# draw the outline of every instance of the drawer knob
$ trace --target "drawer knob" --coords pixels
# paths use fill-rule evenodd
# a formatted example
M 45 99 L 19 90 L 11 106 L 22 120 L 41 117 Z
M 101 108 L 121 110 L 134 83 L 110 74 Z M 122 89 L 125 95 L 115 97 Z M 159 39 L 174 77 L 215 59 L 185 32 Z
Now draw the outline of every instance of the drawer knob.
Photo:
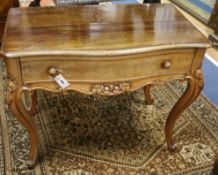
M 54 68 L 49 68 L 48 72 L 50 76 L 51 75 L 53 77 L 59 74 L 60 72 L 58 69 Z
M 64 89 L 68 87 L 69 86 L 70 86 L 69 82 L 67 81 L 61 73 L 61 71 L 55 68 L 51 67 L 52 68 L 49 68 L 48 72 L 49 74 L 52 78 L 59 86 L 60 88 Z
M 168 60 L 164 61 L 164 62 L 162 66 L 164 69 L 168 69 L 171 68 L 172 64 L 173 63 L 169 60 Z

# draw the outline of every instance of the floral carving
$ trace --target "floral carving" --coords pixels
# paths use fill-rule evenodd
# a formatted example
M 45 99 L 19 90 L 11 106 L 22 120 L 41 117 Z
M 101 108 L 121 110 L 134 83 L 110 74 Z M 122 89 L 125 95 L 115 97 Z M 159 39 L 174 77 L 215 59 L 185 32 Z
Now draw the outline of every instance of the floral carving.
M 121 83 L 105 84 L 98 84 L 93 86 L 92 88 L 92 92 L 96 94 L 105 95 L 116 95 L 130 90 L 130 83 L 128 83 L 124 82 L 126 83 Z
M 9 79 L 7 83 L 7 89 L 9 92 L 13 92 L 17 89 L 17 85 L 14 79 Z

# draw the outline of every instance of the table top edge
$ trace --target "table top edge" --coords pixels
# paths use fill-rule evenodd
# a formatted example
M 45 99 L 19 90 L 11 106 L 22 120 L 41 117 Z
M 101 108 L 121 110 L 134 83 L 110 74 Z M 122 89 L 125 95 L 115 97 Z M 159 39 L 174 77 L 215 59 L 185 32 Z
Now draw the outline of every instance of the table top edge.
M 11 58 L 35 56 L 51 56 L 49 55 L 58 56 L 118 56 L 125 55 L 138 54 L 165 50 L 176 49 L 206 49 L 212 46 L 210 42 L 207 43 L 201 44 L 195 43 L 197 44 L 189 43 L 191 44 L 171 45 L 166 45 L 149 47 L 121 49 L 111 50 L 45 50 L 23 51 L 19 52 L 15 51 L 8 52 L 8 51 L 1 50 L 1 55 L 6 58 Z

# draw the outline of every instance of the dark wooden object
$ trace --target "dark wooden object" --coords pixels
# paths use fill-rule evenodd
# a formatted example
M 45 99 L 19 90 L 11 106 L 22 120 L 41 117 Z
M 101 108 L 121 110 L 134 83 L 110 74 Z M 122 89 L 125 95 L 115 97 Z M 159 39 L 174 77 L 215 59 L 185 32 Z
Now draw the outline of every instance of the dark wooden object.
M 143 3 L 160 3 L 162 1 L 160 0 L 144 0 Z
M 218 156 L 217 159 L 215 161 L 214 166 L 212 172 L 213 170 L 213 175 L 218 175 Z
M 217 0 L 216 5 L 215 3 L 214 9 L 209 21 L 209 25 L 212 29 L 213 28 L 214 32 L 215 33 L 209 36 L 209 37 L 212 42 L 213 40 L 214 45 L 217 45 L 218 47 L 218 0 Z
M 128 91 L 132 91 L 145 86 L 145 95 L 147 99 L 147 104 L 151 104 L 150 87 L 154 84 L 176 79 L 188 81 L 188 88 L 175 105 L 169 114 L 165 128 L 165 132 L 168 148 L 171 151 L 175 149 L 175 143 L 173 137 L 173 129 L 176 121 L 180 115 L 196 98 L 203 87 L 203 78 L 201 68 L 202 60 L 205 54 L 206 48 L 210 46 L 210 42 L 182 15 L 170 4 L 153 4 L 149 6 L 145 5 L 109 5 L 115 12 L 108 11 L 108 5 L 94 6 L 74 6 L 66 8 L 63 7 L 22 9 L 12 9 L 9 14 L 7 24 L 6 33 L 1 50 L 1 54 L 5 59 L 8 75 L 8 86 L 7 101 L 11 110 L 22 124 L 26 127 L 30 137 L 31 145 L 30 160 L 28 164 L 32 168 L 35 164 L 37 159 L 38 147 L 39 142 L 37 132 L 32 117 L 36 112 L 36 89 L 42 89 L 54 92 L 61 92 L 78 91 L 86 94 L 115 95 Z M 31 91 L 33 104 L 29 109 L 25 108 L 22 102 L 21 97 L 24 91 Z M 53 77 L 62 74 L 69 83 L 69 87 L 62 89 L 54 82 Z
M 39 7 L 40 5 L 40 0 L 36 0 L 32 1 L 29 5 L 29 7 Z
M 15 7 L 19 6 L 19 4 L 18 0 L 0 0 L 0 44 L 1 42 L 4 28 L 7 15 L 8 11 L 11 7 Z

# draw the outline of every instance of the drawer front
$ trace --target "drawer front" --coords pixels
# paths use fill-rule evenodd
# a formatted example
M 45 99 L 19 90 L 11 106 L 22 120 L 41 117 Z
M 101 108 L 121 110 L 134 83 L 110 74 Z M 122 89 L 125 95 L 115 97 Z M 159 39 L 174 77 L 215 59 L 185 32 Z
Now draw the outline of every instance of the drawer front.
M 112 57 L 85 57 L 81 58 L 77 57 L 49 57 L 21 58 L 21 67 L 22 75 L 24 83 L 32 82 L 37 81 L 51 81 L 51 77 L 49 75 L 49 68 L 55 68 L 61 71 L 63 76 L 69 81 L 85 81 L 89 82 L 100 81 L 122 81 L 145 77 L 146 76 L 189 73 L 191 66 L 194 53 L 194 50 L 186 50 L 184 51 L 175 52 L 169 53 L 169 52 L 158 54 L 145 54 L 128 56 Z

